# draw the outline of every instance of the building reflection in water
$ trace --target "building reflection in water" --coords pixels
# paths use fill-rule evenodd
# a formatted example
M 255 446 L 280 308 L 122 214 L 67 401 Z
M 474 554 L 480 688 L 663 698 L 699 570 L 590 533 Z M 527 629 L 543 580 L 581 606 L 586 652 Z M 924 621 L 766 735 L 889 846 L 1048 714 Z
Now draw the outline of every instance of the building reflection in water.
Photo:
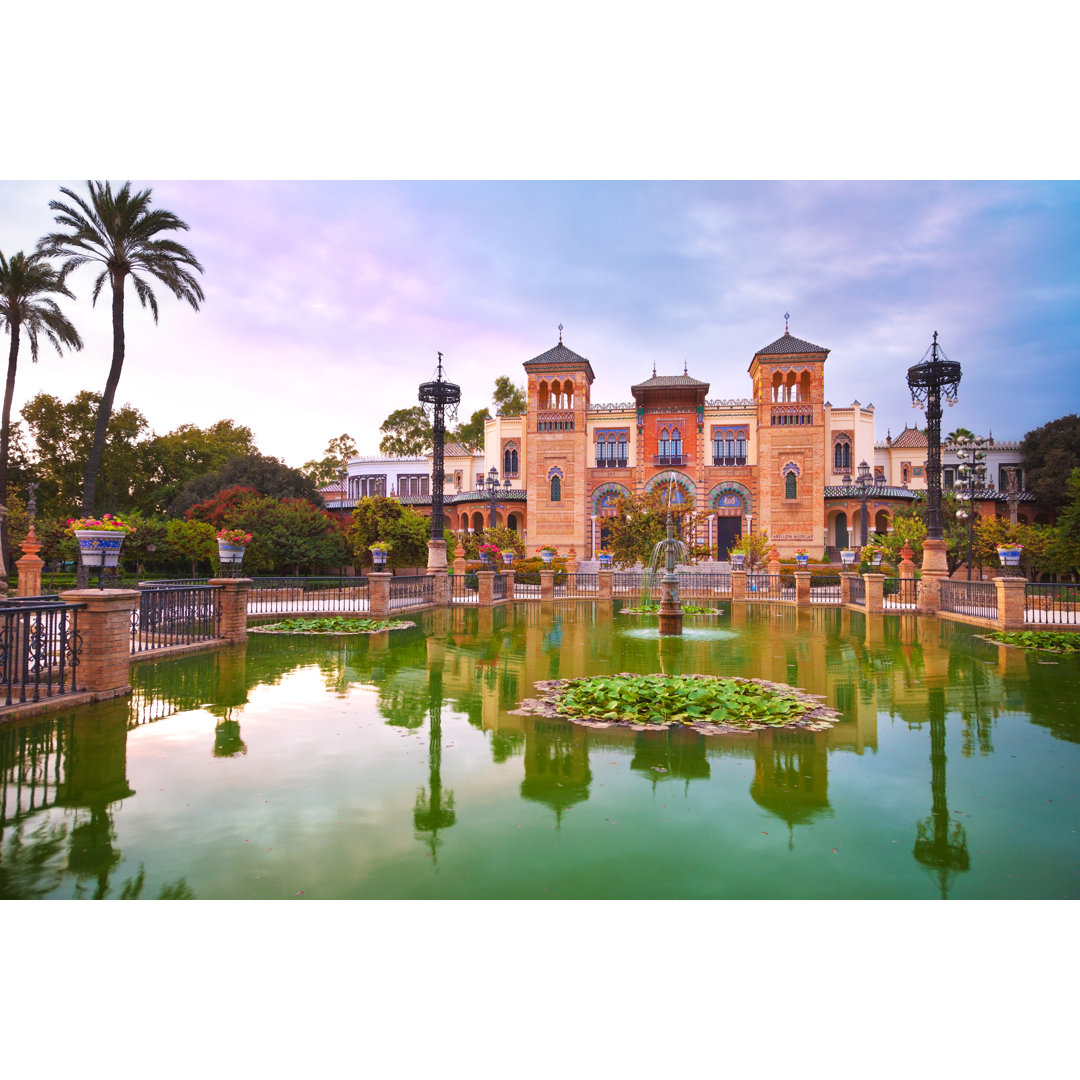
M 554 810 L 557 824 L 561 824 L 563 813 L 568 809 L 588 799 L 592 777 L 588 754 L 588 729 L 561 721 L 554 721 L 529 716 L 525 721 L 524 777 L 520 788 L 522 798 L 543 804 Z
M 786 823 L 789 831 L 789 848 L 794 847 L 794 826 L 806 825 L 832 813 L 828 798 L 828 775 L 827 744 L 825 733 L 801 731 L 766 731 L 758 732 L 754 739 L 754 778 L 749 792 L 754 802 Z

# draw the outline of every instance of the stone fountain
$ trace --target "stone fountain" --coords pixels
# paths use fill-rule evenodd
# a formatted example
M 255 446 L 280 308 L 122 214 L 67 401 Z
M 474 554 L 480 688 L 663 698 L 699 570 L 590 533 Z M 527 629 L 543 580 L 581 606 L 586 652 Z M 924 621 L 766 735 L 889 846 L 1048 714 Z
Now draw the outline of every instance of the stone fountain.
M 659 632 L 661 636 L 673 636 L 682 634 L 683 613 L 679 596 L 679 579 L 675 571 L 677 555 L 685 550 L 684 544 L 674 538 L 674 526 L 669 503 L 666 524 L 666 539 L 657 545 L 657 550 L 654 554 L 654 563 L 658 562 L 658 556 L 663 548 L 665 572 L 661 580 L 661 595 L 659 609 Z

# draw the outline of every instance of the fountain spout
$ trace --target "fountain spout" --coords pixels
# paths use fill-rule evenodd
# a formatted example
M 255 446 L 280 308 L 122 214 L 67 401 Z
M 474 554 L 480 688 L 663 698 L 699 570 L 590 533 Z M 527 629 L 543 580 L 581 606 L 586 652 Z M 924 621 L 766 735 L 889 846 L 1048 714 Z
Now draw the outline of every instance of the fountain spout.
M 681 636 L 683 616 L 679 594 L 679 580 L 675 570 L 677 552 L 684 546 L 674 536 L 674 525 L 669 500 L 666 524 L 666 540 L 662 542 L 665 549 L 665 573 L 661 581 L 661 599 L 659 609 L 659 632 L 661 636 Z

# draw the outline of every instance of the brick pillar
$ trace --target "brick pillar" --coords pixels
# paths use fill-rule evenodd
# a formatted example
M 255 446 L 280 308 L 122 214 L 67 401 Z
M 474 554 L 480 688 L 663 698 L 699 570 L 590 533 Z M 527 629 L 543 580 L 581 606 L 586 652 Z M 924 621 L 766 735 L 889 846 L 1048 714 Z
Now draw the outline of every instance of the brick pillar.
M 858 575 L 847 572 L 840 572 L 841 598 L 841 605 L 851 604 L 850 591 L 851 579 Z
M 41 595 L 41 582 L 44 563 L 36 554 L 43 545 L 37 540 L 33 522 L 29 532 L 20 546 L 24 554 L 16 563 L 18 576 L 17 595 L 23 597 Z M 1 574 L 3 586 L 6 593 L 6 577 Z
M 744 601 L 746 598 L 746 570 L 731 570 L 732 601 Z
M 598 572 L 598 598 L 611 600 L 613 591 L 613 571 L 609 568 L 601 568 Z
M 489 607 L 493 605 L 493 586 L 494 572 L 490 570 L 482 570 L 477 572 L 478 584 L 478 602 L 481 607 Z
M 1026 579 L 1010 577 L 995 577 L 994 582 L 997 589 L 998 617 L 996 625 L 997 630 L 1023 630 L 1025 625 L 1025 609 Z
M 555 571 L 550 569 L 543 569 L 540 571 L 541 585 L 541 592 L 540 597 L 542 601 L 554 601 L 554 587 Z
M 940 587 L 942 578 L 937 575 L 928 575 L 924 574 L 917 584 L 917 610 L 919 614 L 929 614 L 936 615 L 940 610 Z
M 231 643 L 241 643 L 247 640 L 247 617 L 248 595 L 253 583 L 249 578 L 227 578 L 225 579 L 211 579 L 209 584 L 221 586 L 219 597 L 221 616 L 219 634 Z
M 794 573 L 796 592 L 796 603 L 800 606 L 808 606 L 811 601 L 811 593 L 810 586 L 812 575 L 809 571 L 797 571 Z
M 129 671 L 131 651 L 131 616 L 140 595 L 137 590 L 67 590 L 59 595 L 66 603 L 81 603 L 87 606 L 78 613 L 79 633 L 83 640 L 76 680 L 78 686 L 106 698 L 131 693 Z
M 578 562 L 574 545 L 572 544 L 569 549 L 567 557 L 566 573 L 575 574 L 578 572 Z
M 451 603 L 451 594 L 450 579 L 445 567 L 441 569 L 429 569 L 428 574 L 433 577 L 433 602 L 436 607 L 447 606 Z
M 885 575 L 880 573 L 868 573 L 864 575 L 865 589 L 865 605 L 867 613 L 880 613 L 884 610 L 883 603 L 883 587 Z
M 506 598 L 508 601 L 515 599 L 515 575 L 513 569 L 507 569 L 504 575 L 506 579 Z
M 390 613 L 389 594 L 390 581 L 393 575 L 385 572 L 368 574 L 369 588 L 369 617 L 376 619 L 383 619 L 388 618 Z
M 428 554 L 427 573 L 431 575 L 440 571 L 445 572 L 447 565 L 446 548 L 446 544 L 445 540 L 428 540 Z

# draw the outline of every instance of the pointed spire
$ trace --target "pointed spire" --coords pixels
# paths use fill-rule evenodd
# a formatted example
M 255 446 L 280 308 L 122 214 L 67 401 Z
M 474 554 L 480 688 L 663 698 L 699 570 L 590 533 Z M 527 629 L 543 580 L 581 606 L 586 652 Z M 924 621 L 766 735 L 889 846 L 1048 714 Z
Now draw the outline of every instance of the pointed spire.
M 657 374 L 655 360 L 654 361 L 654 362 L 652 370 L 652 378 L 656 378 Z
M 687 362 L 684 358 L 684 376 L 688 376 L 687 363 Z
M 789 335 L 789 330 L 788 321 L 791 315 L 786 311 L 784 316 L 785 320 L 785 335 Z
M 559 338 L 559 344 L 562 345 L 562 334 L 564 328 L 562 323 L 558 324 Z

